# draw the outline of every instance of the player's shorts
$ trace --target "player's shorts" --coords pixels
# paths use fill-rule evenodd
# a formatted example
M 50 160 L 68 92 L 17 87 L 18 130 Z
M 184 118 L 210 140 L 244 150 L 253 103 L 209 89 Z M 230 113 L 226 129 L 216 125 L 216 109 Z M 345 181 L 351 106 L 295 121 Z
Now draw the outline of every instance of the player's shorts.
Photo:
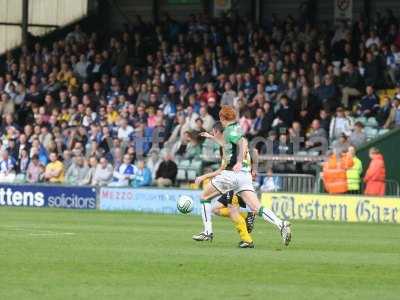
M 251 191 L 255 192 L 253 185 L 251 173 L 247 172 L 237 172 L 225 170 L 221 172 L 221 174 L 211 179 L 211 183 L 222 195 L 232 190 L 236 195 L 243 191 Z
M 242 199 L 240 196 L 234 194 L 233 191 L 230 191 L 226 193 L 219 197 L 217 201 L 226 207 L 230 204 L 244 208 L 246 208 L 246 204 Z

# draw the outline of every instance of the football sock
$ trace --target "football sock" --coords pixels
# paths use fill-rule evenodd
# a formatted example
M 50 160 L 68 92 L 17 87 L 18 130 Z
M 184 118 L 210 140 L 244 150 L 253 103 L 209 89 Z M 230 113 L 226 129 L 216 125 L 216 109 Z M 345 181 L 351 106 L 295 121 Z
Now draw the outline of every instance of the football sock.
M 248 212 L 245 212 L 241 211 L 240 214 L 244 219 L 246 219 L 248 214 Z
M 240 215 L 238 217 L 234 218 L 232 218 L 232 222 L 234 223 L 235 227 L 239 234 L 241 241 L 247 242 L 250 243 L 253 241 L 251 235 L 248 233 L 246 223 L 244 218 Z
M 213 233 L 212 224 L 212 219 L 211 221 L 212 216 L 212 212 L 211 201 L 201 201 L 202 206 L 201 210 L 201 214 L 203 222 L 204 228 L 204 233 L 209 234 Z
M 283 221 L 274 214 L 271 210 L 265 207 L 261 206 L 261 207 L 258 213 L 260 217 L 261 217 L 266 221 L 273 224 L 280 229 L 282 222 Z
M 230 215 L 229 208 L 225 207 L 223 207 L 219 209 L 219 215 L 223 217 L 229 217 Z

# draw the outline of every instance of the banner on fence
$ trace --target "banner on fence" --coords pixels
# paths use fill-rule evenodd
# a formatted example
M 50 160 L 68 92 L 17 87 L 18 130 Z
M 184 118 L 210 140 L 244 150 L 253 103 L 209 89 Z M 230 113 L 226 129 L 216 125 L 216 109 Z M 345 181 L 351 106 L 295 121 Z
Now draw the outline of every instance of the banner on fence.
M 105 187 L 100 189 L 99 201 L 100 201 L 100 210 L 129 210 L 133 211 L 150 212 L 170 214 L 174 214 L 177 213 L 176 203 L 178 198 L 182 195 L 186 195 L 192 197 L 194 201 L 194 205 L 193 214 L 200 214 L 200 202 L 198 201 L 201 191 L 197 190 L 173 189 L 143 189 Z
M 262 194 L 262 204 L 269 208 L 280 217 L 284 219 L 319 220 L 330 221 L 355 222 L 390 223 L 400 223 L 400 198 L 386 198 L 358 196 L 337 196 L 314 194 L 310 194 L 306 195 L 302 194 L 274 193 L 266 193 Z
M 76 187 L 44 185 L 22 185 L 0 184 L 0 206 L 13 206 L 36 207 L 76 208 L 79 209 L 96 209 L 96 189 L 92 187 Z

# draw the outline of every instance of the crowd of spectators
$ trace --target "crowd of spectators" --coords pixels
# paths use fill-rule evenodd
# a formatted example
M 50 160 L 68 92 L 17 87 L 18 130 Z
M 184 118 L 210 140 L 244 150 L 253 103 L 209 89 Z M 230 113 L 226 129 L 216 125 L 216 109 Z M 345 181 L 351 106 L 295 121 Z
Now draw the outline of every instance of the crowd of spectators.
M 217 120 L 221 104 L 235 107 L 240 117 L 238 121 L 249 139 L 259 136 L 275 140 L 274 153 L 292 154 L 296 151 L 311 151 L 315 148 L 321 154 L 320 138 L 326 138 L 336 153 L 341 153 L 351 145 L 359 148 L 368 138 L 364 128 L 372 119 L 378 127 L 389 129 L 400 125 L 400 41 L 399 20 L 389 11 L 385 14 L 367 22 L 361 18 L 350 25 L 334 26 L 302 24 L 292 17 L 281 19 L 273 17 L 268 26 L 258 26 L 246 19 L 238 17 L 211 19 L 202 15 L 190 17 L 187 22 L 181 23 L 167 17 L 159 24 L 138 23 L 123 31 L 114 33 L 83 32 L 79 25 L 63 39 L 55 41 L 50 45 L 38 42 L 31 47 L 23 46 L 18 53 L 6 53 L 0 69 L 0 112 L 2 116 L 0 132 L 1 159 L 0 164 L 1 181 L 49 182 L 53 183 L 144 186 L 154 184 L 165 186 L 175 184 L 180 161 L 198 162 L 202 160 L 203 141 L 199 136 L 200 131 L 209 131 Z M 393 98 L 378 96 L 376 90 L 383 88 L 397 88 Z M 305 138 L 299 150 L 290 146 L 291 139 L 297 137 Z M 156 133 L 161 133 L 162 140 L 153 140 Z

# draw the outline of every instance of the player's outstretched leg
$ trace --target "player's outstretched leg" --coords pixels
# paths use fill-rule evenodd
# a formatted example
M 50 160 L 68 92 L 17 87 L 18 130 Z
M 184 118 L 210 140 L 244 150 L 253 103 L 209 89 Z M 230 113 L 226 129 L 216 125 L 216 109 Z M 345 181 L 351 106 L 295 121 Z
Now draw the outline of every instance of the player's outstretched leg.
M 198 234 L 192 236 L 192 239 L 196 241 L 212 241 L 214 237 L 212 225 L 212 213 L 211 200 L 214 196 L 218 194 L 218 192 L 211 184 L 207 184 L 201 196 L 201 213 L 204 229 L 203 227 L 203 231 Z
M 290 222 L 282 220 L 278 217 L 269 209 L 265 207 L 261 206 L 261 205 L 256 195 L 253 191 L 243 191 L 240 195 L 253 212 L 257 212 L 259 216 L 263 218 L 265 221 L 275 225 L 280 232 L 283 242 L 286 246 L 290 243 L 292 235 L 291 230 L 291 226 Z

